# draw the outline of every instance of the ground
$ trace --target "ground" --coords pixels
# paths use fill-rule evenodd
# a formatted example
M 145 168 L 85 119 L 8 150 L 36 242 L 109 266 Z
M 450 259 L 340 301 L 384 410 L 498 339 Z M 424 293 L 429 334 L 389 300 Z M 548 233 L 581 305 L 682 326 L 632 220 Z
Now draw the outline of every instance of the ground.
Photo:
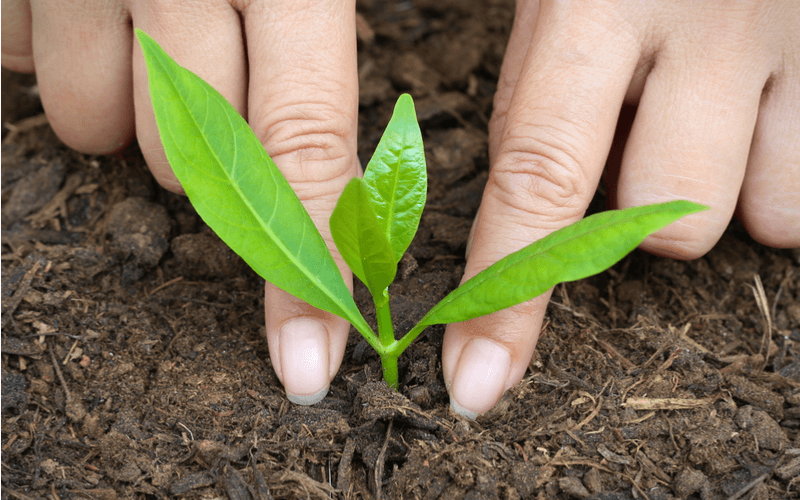
M 800 251 L 770 249 L 753 242 L 735 221 L 711 253 L 690 263 L 661 259 L 636 251 L 605 274 L 556 287 L 537 352 L 524 378 L 491 412 L 471 422 L 451 412 L 441 370 L 442 327 L 433 327 L 400 358 L 400 392 L 389 391 L 381 380 L 379 359 L 354 332 L 327 399 L 311 408 L 289 403 L 271 367 L 264 334 L 262 282 L 206 228 L 185 199 L 155 186 L 135 146 L 116 156 L 89 156 L 70 151 L 54 136 L 42 114 L 34 79 L 3 72 L 2 230 L 2 498 L 270 498 L 511 499 L 544 498 L 648 499 L 799 498 L 800 492 Z M 392 287 L 395 324 L 401 333 L 457 283 L 463 270 L 465 241 L 487 177 L 486 125 L 514 7 L 506 1 L 359 2 L 360 156 L 365 165 L 401 90 L 414 94 L 426 145 L 430 178 L 428 205 L 419 232 L 403 262 L 402 279 Z M 355 297 L 370 321 L 374 321 L 367 291 L 359 283 Z M 602 187 L 591 209 L 604 207 Z

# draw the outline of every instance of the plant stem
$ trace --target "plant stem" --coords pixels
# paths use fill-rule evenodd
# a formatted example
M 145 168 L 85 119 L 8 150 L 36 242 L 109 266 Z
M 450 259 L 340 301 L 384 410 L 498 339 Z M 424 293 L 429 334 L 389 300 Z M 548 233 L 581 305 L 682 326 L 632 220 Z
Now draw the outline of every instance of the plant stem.
M 378 350 L 381 360 L 384 379 L 391 389 L 398 389 L 398 359 L 401 352 L 391 348 L 396 345 L 391 315 L 389 296 L 387 287 L 380 296 L 373 296 L 376 310 L 379 340 L 382 348 Z
M 395 342 L 394 333 L 391 315 L 388 291 L 389 288 L 385 289 L 380 297 L 373 297 L 376 309 L 377 322 L 379 339 L 380 344 L 385 348 L 389 346 Z
M 389 387 L 394 390 L 398 390 L 398 361 L 399 353 L 389 352 L 381 353 L 381 360 L 383 375 L 383 377 Z

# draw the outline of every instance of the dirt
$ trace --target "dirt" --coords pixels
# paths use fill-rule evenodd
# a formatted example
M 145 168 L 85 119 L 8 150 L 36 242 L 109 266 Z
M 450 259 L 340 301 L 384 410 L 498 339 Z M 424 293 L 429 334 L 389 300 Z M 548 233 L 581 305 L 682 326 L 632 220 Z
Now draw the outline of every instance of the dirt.
M 800 252 L 767 248 L 752 241 L 735 221 L 711 253 L 690 263 L 661 259 L 637 251 L 605 274 L 556 288 L 537 351 L 523 380 L 489 413 L 472 422 L 451 413 L 441 371 L 442 327 L 432 328 L 402 356 L 400 392 L 391 392 L 381 380 L 379 359 L 354 332 L 328 397 L 313 408 L 289 404 L 271 367 L 263 327 L 263 284 L 199 219 L 186 200 L 155 187 L 135 146 L 116 156 L 88 156 L 69 150 L 55 137 L 42 114 L 34 79 L 3 72 L 2 229 L 2 498 L 314 498 L 515 499 L 540 498 L 651 499 L 776 499 L 800 496 Z M 486 125 L 514 8 L 508 1 L 359 2 L 360 154 L 365 165 L 400 91 L 410 91 L 417 101 L 431 176 L 427 211 L 392 291 L 396 328 L 402 332 L 457 283 L 463 271 L 465 242 L 487 178 Z M 359 283 L 355 297 L 370 321 L 374 321 L 367 291 Z M 602 189 L 592 209 L 604 206 Z

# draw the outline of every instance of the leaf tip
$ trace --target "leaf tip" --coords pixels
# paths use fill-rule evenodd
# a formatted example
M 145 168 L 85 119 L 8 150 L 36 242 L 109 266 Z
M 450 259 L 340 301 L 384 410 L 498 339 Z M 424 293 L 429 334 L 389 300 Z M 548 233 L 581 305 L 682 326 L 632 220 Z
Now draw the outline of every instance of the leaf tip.
M 134 28 L 135 34 L 143 53 L 146 64 L 149 69 L 149 64 L 153 56 L 158 53 L 161 49 L 157 42 L 145 32 L 138 28 Z
M 413 99 L 410 94 L 404 92 L 398 99 L 395 106 L 394 113 L 396 115 L 412 116 L 416 121 L 416 113 Z

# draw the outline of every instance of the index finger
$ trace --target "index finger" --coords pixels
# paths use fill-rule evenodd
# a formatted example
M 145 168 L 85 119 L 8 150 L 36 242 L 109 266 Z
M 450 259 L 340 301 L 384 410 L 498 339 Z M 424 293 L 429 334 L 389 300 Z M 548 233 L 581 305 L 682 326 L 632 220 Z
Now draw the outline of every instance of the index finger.
M 505 60 L 519 58 L 520 51 L 526 51 L 521 69 L 505 64 L 501 81 L 510 82 L 514 87 L 506 102 L 496 99 L 496 112 L 505 114 L 497 143 L 487 185 L 474 229 L 464 279 L 468 279 L 501 258 L 582 217 L 599 181 L 628 85 L 639 60 L 639 42 L 622 16 L 611 7 L 593 2 L 550 2 L 541 4 L 533 26 L 516 23 L 514 30 L 533 29 L 532 36 L 514 33 Z M 506 390 L 522 378 L 534 349 L 550 292 L 530 301 L 484 317 L 448 326 L 444 340 L 443 365 L 445 380 L 449 386 L 453 407 L 465 415 L 474 416 L 490 409 Z M 530 40 L 526 46 L 519 43 L 525 39 Z M 518 71 L 518 78 L 507 74 Z
M 351 274 L 333 243 L 328 221 L 340 194 L 349 180 L 360 172 L 356 150 L 358 91 L 354 0 L 308 1 L 304 0 L 251 1 L 243 12 L 248 51 L 250 86 L 248 96 L 249 122 L 276 164 L 290 183 L 322 234 L 347 283 L 352 284 Z M 332 314 L 317 309 L 267 283 L 265 290 L 265 308 L 266 330 L 272 363 L 291 401 L 302 404 L 312 404 L 323 398 L 343 359 L 349 328 L 348 322 Z

